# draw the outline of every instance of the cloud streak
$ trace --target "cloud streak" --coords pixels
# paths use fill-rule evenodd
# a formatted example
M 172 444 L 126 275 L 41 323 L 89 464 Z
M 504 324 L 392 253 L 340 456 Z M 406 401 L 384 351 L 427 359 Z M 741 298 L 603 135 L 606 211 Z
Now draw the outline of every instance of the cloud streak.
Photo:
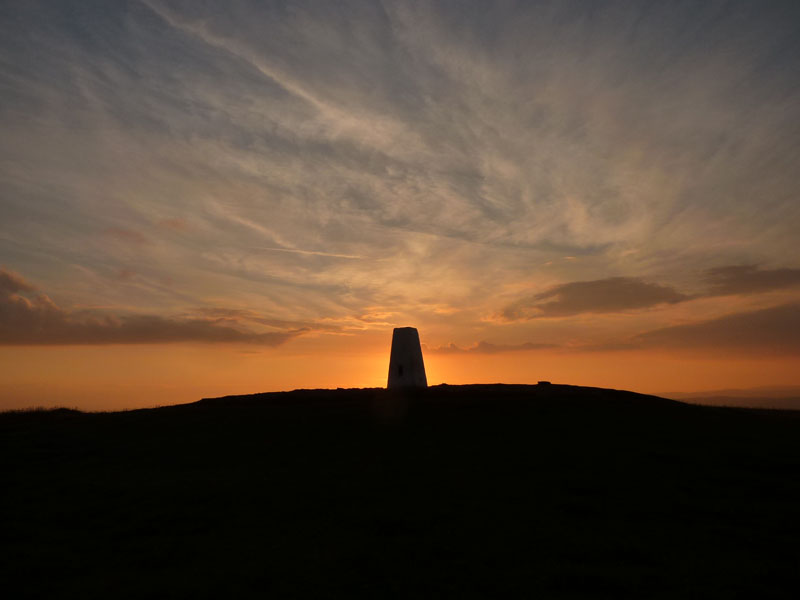
M 51 299 L 15 273 L 0 268 L 0 345 L 94 345 L 117 344 L 154 344 L 184 342 L 217 343 L 241 343 L 268 346 L 278 346 L 308 330 L 304 328 L 260 333 L 228 324 L 234 319 L 213 319 L 171 318 L 152 315 L 106 315 L 88 311 L 76 314 L 58 307 Z
M 669 286 L 646 281 L 640 278 L 616 277 L 598 280 L 570 282 L 554 286 L 540 293 L 523 297 L 505 307 L 500 314 L 500 318 L 509 321 L 532 319 L 542 317 L 565 317 L 587 313 L 616 313 L 642 310 L 664 305 L 676 304 L 695 299 L 729 295 L 751 295 L 800 287 L 800 268 L 765 269 L 758 265 L 731 265 L 706 270 L 702 276 L 707 288 L 693 295 L 685 294 Z
M 337 258 L 348 259 L 362 259 L 363 257 L 355 255 L 333 253 L 320 251 L 315 251 L 290 248 L 268 247 L 258 247 L 259 250 L 293 253 L 299 254 Z
M 764 309 L 733 314 L 701 322 L 662 328 L 636 336 L 632 341 L 635 346 L 649 348 L 677 350 L 691 353 L 700 350 L 711 350 L 724 353 L 741 353 L 760 356 L 800 355 L 800 303 L 792 303 Z
M 468 347 L 460 347 L 455 344 L 451 343 L 445 346 L 431 347 L 425 347 L 425 351 L 435 354 L 496 354 L 500 353 L 532 351 L 558 348 L 557 344 L 527 342 L 519 344 L 496 344 L 485 341 L 480 341 L 476 345 Z
M 504 319 L 509 320 L 530 319 L 540 317 L 563 317 L 586 313 L 610 313 L 644 309 L 664 304 L 673 304 L 687 300 L 689 297 L 667 286 L 651 283 L 636 278 L 615 277 L 599 280 L 575 282 L 558 285 L 538 294 L 524 298 L 506 307 L 501 314 Z
M 735 265 L 714 268 L 706 271 L 706 279 L 710 286 L 709 295 L 752 294 L 800 286 L 800 268 L 763 269 L 757 265 Z

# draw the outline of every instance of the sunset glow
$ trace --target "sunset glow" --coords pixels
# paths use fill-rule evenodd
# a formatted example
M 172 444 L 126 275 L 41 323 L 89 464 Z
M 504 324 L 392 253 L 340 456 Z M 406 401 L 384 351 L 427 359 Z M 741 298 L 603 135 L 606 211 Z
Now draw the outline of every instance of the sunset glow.
M 0 409 L 56 405 L 98 410 L 173 404 L 211 396 L 292 389 L 385 386 L 392 328 L 412 325 L 420 331 L 429 384 L 556 382 L 660 393 L 800 384 L 800 132 L 799 3 L 676 3 L 485 2 L 203 3 L 148 0 L 125 2 L 11 2 L 0 11 Z

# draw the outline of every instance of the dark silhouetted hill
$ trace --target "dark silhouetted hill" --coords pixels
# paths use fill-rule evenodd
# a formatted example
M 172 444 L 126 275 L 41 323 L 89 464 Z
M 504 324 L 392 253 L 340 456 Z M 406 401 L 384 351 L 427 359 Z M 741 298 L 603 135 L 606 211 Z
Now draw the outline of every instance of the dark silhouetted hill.
M 345 598 L 539 597 L 544 598 L 794 598 L 800 586 L 800 476 L 800 413 L 700 407 L 631 392 L 557 385 L 438 386 L 406 395 L 380 390 L 311 390 L 209 399 L 185 405 L 117 413 L 88 414 L 64 410 L 0 414 L 0 471 L 2 475 L 0 580 L 13 597 L 102 598 L 302 597 Z

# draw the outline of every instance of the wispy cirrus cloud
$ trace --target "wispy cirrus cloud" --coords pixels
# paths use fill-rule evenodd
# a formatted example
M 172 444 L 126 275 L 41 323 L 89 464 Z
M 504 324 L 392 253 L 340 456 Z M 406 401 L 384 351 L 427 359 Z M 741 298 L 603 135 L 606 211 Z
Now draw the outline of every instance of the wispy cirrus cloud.
M 193 315 L 223 323 L 228 321 L 234 323 L 248 322 L 283 330 L 291 330 L 308 332 L 315 331 L 337 332 L 342 330 L 342 326 L 336 324 L 321 322 L 288 320 L 269 317 L 249 309 L 214 307 L 201 307 L 190 311 Z
M 260 247 L 257 249 L 261 250 L 292 253 L 316 256 L 321 256 L 354 260 L 364 258 L 360 256 L 320 251 L 308 250 L 293 248 L 267 247 Z
M 709 295 L 752 294 L 800 286 L 800 269 L 796 268 L 764 269 L 757 265 L 733 265 L 710 269 L 706 273 L 706 280 L 710 285 Z
M 147 237 L 140 232 L 122 227 L 109 227 L 103 231 L 103 233 L 115 239 L 129 244 L 140 245 L 147 243 Z
M 510 352 L 519 352 L 539 350 L 554 349 L 558 347 L 556 344 L 527 342 L 519 344 L 496 344 L 486 341 L 482 341 L 472 346 L 465 347 L 461 347 L 453 343 L 443 346 L 433 347 L 425 346 L 425 351 L 436 354 L 494 354 Z
M 391 317 L 433 328 L 450 316 L 435 342 L 489 339 L 499 346 L 511 339 L 506 331 L 482 331 L 481 317 L 501 309 L 503 320 L 528 329 L 512 339 L 536 339 L 543 315 L 565 320 L 588 313 L 604 319 L 682 305 L 697 294 L 738 294 L 791 288 L 794 272 L 716 270 L 701 287 L 692 279 L 713 265 L 796 264 L 799 220 L 796 123 L 800 121 L 796 2 L 771 2 L 755 11 L 746 3 L 688 5 L 654 2 L 592 6 L 570 1 L 480 5 L 473 3 L 256 3 L 232 0 L 223 7 L 194 2 L 156 0 L 90 4 L 66 0 L 56 3 L 26 2 L 0 8 L 0 196 L 0 254 L 8 264 L 40 281 L 62 305 L 127 305 L 168 320 L 200 306 L 236 306 L 289 323 L 350 323 L 377 305 Z M 228 325 L 270 326 L 235 318 Z M 569 332 L 578 344 L 585 330 Z M 425 311 L 433 300 L 442 311 Z

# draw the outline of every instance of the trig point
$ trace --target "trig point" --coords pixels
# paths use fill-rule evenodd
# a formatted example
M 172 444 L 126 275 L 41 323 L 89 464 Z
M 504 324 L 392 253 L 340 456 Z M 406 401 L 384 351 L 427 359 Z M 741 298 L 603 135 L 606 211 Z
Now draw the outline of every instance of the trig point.
M 416 328 L 405 327 L 403 328 L 395 328 L 393 332 L 387 388 L 391 389 L 402 388 L 422 388 L 427 387 L 427 382 L 418 332 Z

